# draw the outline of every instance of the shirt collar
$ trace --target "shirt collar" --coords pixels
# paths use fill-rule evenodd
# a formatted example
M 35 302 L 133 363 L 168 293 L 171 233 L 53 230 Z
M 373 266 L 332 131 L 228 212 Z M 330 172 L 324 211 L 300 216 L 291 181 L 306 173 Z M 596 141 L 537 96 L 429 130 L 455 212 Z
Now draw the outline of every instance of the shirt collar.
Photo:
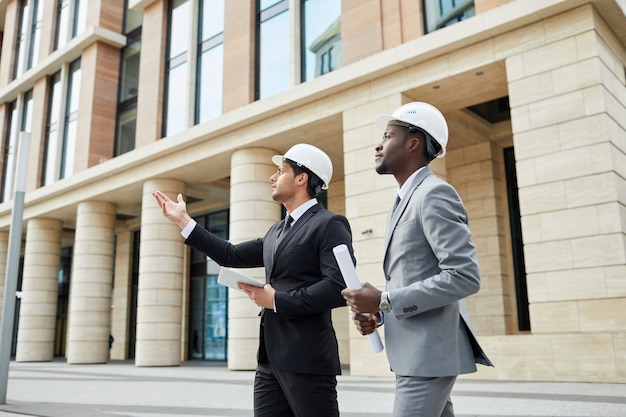
M 292 213 L 287 212 L 292 218 L 292 225 L 309 209 L 318 203 L 317 199 L 316 198 L 312 198 L 295 209 L 294 209 Z
M 408 193 L 412 183 L 415 178 L 419 172 L 425 168 L 425 166 L 423 166 L 415 171 L 414 173 L 410 175 L 404 183 L 399 189 L 397 194 L 400 198 L 402 200 L 407 194 Z

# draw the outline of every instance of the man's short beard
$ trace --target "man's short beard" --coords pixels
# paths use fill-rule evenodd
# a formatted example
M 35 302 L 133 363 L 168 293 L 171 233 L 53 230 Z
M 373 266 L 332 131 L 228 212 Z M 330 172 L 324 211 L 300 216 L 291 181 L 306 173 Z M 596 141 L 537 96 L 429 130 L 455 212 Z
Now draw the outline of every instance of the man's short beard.
M 390 173 L 385 163 L 384 162 L 375 167 L 375 169 L 378 174 L 388 174 Z

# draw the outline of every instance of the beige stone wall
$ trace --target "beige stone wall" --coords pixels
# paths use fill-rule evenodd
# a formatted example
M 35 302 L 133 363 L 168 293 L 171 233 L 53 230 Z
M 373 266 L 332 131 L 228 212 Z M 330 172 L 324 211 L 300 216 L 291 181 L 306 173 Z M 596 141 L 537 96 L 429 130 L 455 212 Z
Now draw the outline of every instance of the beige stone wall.
M 224 44 L 231 46 L 224 49 L 223 109 L 224 113 L 250 103 L 254 101 L 254 29 L 255 15 L 253 2 L 246 0 L 229 0 L 225 4 Z
M 516 319 L 514 293 L 511 287 L 513 278 L 509 275 L 508 264 L 511 260 L 507 248 L 508 228 L 509 220 L 500 201 L 506 202 L 505 185 L 503 170 L 503 150 L 499 145 L 485 141 L 482 143 L 450 151 L 444 159 L 447 169 L 447 180 L 454 186 L 461 197 L 468 212 L 470 228 L 472 232 L 472 239 L 477 249 L 481 273 L 481 290 L 467 300 L 468 310 L 472 319 L 472 327 L 479 335 L 503 335 L 517 332 L 517 322 L 511 319 Z
M 77 139 L 75 165 L 75 171 L 79 172 L 113 157 L 117 107 L 118 84 L 120 60 L 120 52 L 119 48 L 97 42 L 91 45 L 83 51 L 81 59 L 80 111 L 78 113 Z
M 490 349 L 497 353 L 495 370 L 482 373 L 486 377 L 550 380 L 626 381 L 624 335 L 626 324 L 619 314 L 626 306 L 626 285 L 624 208 L 624 172 L 626 161 L 624 141 L 626 106 L 623 65 L 626 61 L 624 50 L 590 7 L 584 7 L 546 21 L 543 26 L 544 32 L 530 43 L 536 45 L 530 50 L 512 55 L 506 60 L 515 145 L 529 294 L 532 335 L 497 337 L 487 341 Z
M 354 249 L 357 260 L 357 273 L 361 282 L 368 282 L 379 288 L 383 288 L 385 284 L 382 268 L 382 262 L 384 254 L 384 240 L 387 216 L 398 188 L 393 176 L 376 174 L 374 167 L 374 148 L 380 141 L 382 132 L 376 130 L 371 116 L 401 106 L 404 99 L 400 93 L 382 100 L 374 101 L 345 111 L 343 119 L 344 133 L 343 145 L 345 157 L 344 177 L 345 187 L 346 214 L 353 230 Z M 373 353 L 367 337 L 362 337 L 351 323 L 350 327 L 350 369 L 353 374 L 364 375 L 389 375 L 389 369 L 384 352 L 379 354 Z M 369 229 L 373 231 L 364 234 L 354 232 Z M 384 342 L 384 331 L 380 329 L 380 335 Z
M 163 63 L 166 57 L 165 42 L 167 23 L 167 1 L 160 0 L 151 3 L 143 12 L 141 50 L 151 53 L 142 53 L 140 59 L 140 76 L 138 85 L 136 131 L 135 147 L 139 148 L 150 144 L 161 138 L 163 110 L 164 76 L 164 70 Z

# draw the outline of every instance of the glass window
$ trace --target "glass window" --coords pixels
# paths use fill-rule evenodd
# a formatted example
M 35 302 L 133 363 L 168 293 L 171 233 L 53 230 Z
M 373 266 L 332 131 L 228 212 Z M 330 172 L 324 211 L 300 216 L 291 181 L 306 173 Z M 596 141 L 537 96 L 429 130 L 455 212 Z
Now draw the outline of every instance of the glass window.
M 84 31 L 86 27 L 87 9 L 87 2 L 79 0 L 58 0 L 57 7 L 56 23 L 55 50 L 64 47 L 68 41 Z
M 48 111 L 46 131 L 46 140 L 44 164 L 42 184 L 47 185 L 52 184 L 58 177 L 57 169 L 60 152 L 58 139 L 60 108 L 61 106 L 61 76 L 59 71 L 50 78 L 50 86 L 48 95 Z
M 225 0 L 203 0 L 201 3 L 202 19 L 199 25 L 200 36 L 198 48 L 197 76 L 196 111 L 195 123 L 202 123 L 217 117 L 222 114 L 223 59 L 224 51 L 223 46 L 224 12 Z
M 74 172 L 74 165 L 76 153 L 76 140 L 77 120 L 79 104 L 81 75 L 80 59 L 70 64 L 70 68 L 68 81 L 67 100 L 65 114 L 64 138 L 63 142 L 61 164 L 61 174 L 60 178 L 65 178 L 71 176 Z
M 260 10 L 257 18 L 258 24 L 256 58 L 257 62 L 255 98 L 260 99 L 266 98 L 288 89 L 291 83 L 290 70 L 290 41 L 291 37 L 289 19 L 288 0 L 274 1 L 267 0 L 260 2 Z
M 188 70 L 187 53 L 189 44 L 191 20 L 191 6 L 189 0 L 172 0 L 171 5 L 170 16 L 169 43 L 166 82 L 166 93 L 164 121 L 164 137 L 180 132 L 187 127 L 188 79 Z
M 189 355 L 190 359 L 227 361 L 228 321 L 228 288 L 217 283 L 217 275 L 220 266 L 201 252 L 192 249 L 190 270 L 191 286 L 189 305 Z M 229 231 L 229 211 L 219 212 L 197 217 L 198 224 L 206 228 L 217 236 L 227 240 Z
M 3 202 L 13 199 L 13 192 L 15 176 L 16 162 L 18 128 L 17 117 L 17 106 L 15 100 L 7 105 L 7 112 L 6 125 L 7 123 L 6 136 L 4 142 L 3 168 L 2 199 Z
M 16 43 L 16 57 L 13 72 L 13 80 L 24 72 L 26 62 L 26 58 L 28 53 L 27 46 L 27 36 L 29 28 L 29 8 L 26 0 L 22 0 L 19 4 L 19 15 L 18 20 L 19 22 Z
M 475 15 L 474 0 L 424 0 L 423 5 L 426 33 L 431 32 L 444 27 L 449 26 L 470 17 Z
M 32 0 L 32 10 L 33 8 L 30 39 L 29 44 L 29 56 L 27 68 L 29 69 L 37 65 L 39 57 L 39 51 L 41 40 L 41 36 L 43 13 L 43 2 L 36 0 Z
M 116 125 L 117 123 L 114 154 L 116 156 L 135 149 L 136 119 L 136 112 L 138 88 L 140 56 L 141 34 L 141 27 L 142 15 L 129 9 L 126 9 L 125 24 L 125 29 L 131 31 L 125 33 L 127 36 L 127 46 L 122 49 L 121 54 L 119 89 L 118 96 L 117 116 Z
M 308 81 L 318 76 L 329 72 L 341 66 L 341 58 L 340 54 L 341 48 L 341 0 L 301 0 L 301 44 L 302 82 Z

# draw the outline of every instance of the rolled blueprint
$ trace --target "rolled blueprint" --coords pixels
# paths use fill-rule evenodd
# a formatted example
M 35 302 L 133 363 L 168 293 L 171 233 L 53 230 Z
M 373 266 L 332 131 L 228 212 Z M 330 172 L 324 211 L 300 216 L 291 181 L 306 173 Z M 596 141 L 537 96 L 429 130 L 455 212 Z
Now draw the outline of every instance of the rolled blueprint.
M 353 290 L 357 290 L 361 288 L 361 284 L 356 273 L 356 271 L 347 247 L 344 243 L 333 248 L 333 252 L 336 259 L 345 282 L 348 289 Z M 377 353 L 381 352 L 383 348 L 382 342 L 376 328 L 374 332 L 368 335 L 369 342 L 374 352 Z

